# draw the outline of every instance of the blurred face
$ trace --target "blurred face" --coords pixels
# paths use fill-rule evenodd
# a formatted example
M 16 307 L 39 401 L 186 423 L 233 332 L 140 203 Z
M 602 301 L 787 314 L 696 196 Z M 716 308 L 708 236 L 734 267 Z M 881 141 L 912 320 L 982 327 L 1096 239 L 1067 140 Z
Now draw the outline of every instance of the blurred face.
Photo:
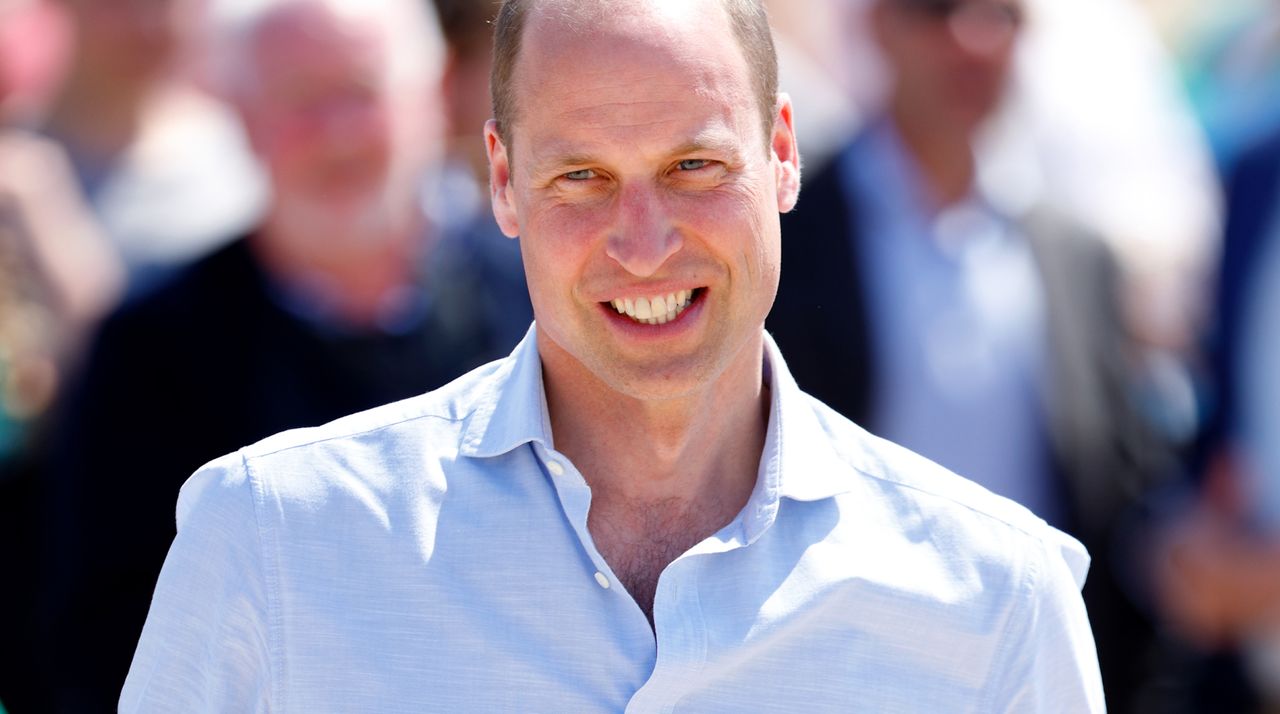
M 393 100 L 387 88 L 386 50 L 377 31 L 371 24 L 343 22 L 321 6 L 303 4 L 265 20 L 252 45 L 255 77 L 247 80 L 249 88 L 240 103 L 250 140 L 270 175 L 276 205 L 288 208 L 306 208 L 340 221 L 344 214 L 361 213 L 382 199 L 391 176 L 396 129 Z
M 880 0 L 873 19 L 877 37 L 894 76 L 894 99 L 897 110 L 910 112 L 915 120 L 928 119 L 970 133 L 998 107 L 1008 74 L 1014 43 L 1022 21 L 1023 9 L 1020 0 Z
M 780 263 L 779 212 L 791 209 L 798 190 L 798 165 L 789 101 L 782 100 L 772 136 L 762 136 L 757 103 L 744 61 L 719 2 L 681 0 L 639 10 L 610 7 L 610 16 L 577 33 L 535 10 L 527 19 L 515 83 L 517 116 L 503 143 L 490 121 L 487 132 L 495 213 L 505 233 L 520 237 L 544 364 L 551 373 L 598 380 L 617 392 L 641 399 L 677 398 L 713 381 L 737 360 L 760 360 L 762 325 L 776 292 Z

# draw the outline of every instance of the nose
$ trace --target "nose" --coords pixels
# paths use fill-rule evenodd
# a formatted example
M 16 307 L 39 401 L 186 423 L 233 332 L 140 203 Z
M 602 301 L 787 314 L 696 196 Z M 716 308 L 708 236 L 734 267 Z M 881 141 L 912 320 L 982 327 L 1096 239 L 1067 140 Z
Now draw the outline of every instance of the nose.
M 672 223 L 660 197 L 651 187 L 632 186 L 624 188 L 619 203 L 617 221 L 608 238 L 606 249 L 606 254 L 631 274 L 640 277 L 653 276 L 669 258 L 681 249 L 684 237 Z

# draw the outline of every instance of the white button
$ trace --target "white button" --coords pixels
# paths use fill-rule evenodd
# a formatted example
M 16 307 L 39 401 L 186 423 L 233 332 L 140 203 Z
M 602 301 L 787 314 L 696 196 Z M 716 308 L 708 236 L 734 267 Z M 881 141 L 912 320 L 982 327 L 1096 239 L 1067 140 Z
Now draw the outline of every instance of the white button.
M 564 468 L 558 461 L 552 460 L 547 460 L 546 465 L 551 474 L 555 476 L 562 476 L 565 472 Z
M 594 576 L 596 581 L 602 588 L 607 589 L 611 586 L 608 578 L 604 574 L 600 572 L 596 572 Z

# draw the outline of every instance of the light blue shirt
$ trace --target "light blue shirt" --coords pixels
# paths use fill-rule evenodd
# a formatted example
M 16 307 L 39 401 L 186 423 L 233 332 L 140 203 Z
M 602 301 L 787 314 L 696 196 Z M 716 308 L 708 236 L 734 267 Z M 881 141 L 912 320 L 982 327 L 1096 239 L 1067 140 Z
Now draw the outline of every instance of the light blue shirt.
M 594 546 L 586 523 L 592 492 L 573 464 L 553 447 L 534 331 L 507 358 L 481 368 L 437 391 L 310 429 L 286 432 L 208 464 L 185 484 L 176 507 L 179 531 L 164 567 L 120 703 L 123 712 L 827 712 L 1097 712 L 1104 706 L 1093 641 L 1079 592 L 1089 561 L 1083 547 L 1022 508 L 891 444 L 878 440 L 799 390 L 770 339 L 764 357 L 773 400 L 756 488 L 737 518 L 672 562 L 660 576 L 654 604 L 655 631 Z
M 876 378 L 872 427 L 876 434 L 923 455 L 1001 495 L 1012 498 L 1053 523 L 1063 523 L 1063 497 L 1053 475 L 1046 434 L 1044 394 L 1047 370 L 1047 321 L 1041 277 L 1028 240 L 980 186 L 963 200 L 940 208 L 889 120 L 874 122 L 843 157 L 842 169 L 859 224 L 858 269 L 867 287 L 869 323 Z

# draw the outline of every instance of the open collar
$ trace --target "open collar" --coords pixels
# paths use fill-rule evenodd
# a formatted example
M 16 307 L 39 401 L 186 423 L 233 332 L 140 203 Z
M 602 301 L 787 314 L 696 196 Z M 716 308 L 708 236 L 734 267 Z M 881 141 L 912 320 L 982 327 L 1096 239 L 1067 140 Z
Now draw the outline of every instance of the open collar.
M 799 389 L 772 337 L 765 333 L 763 358 L 765 378 L 770 382 L 770 416 L 760 467 L 757 487 L 778 496 L 803 501 L 814 501 L 844 493 L 855 487 L 848 464 L 841 456 L 832 440 L 829 427 L 818 417 L 819 403 Z M 498 457 L 532 441 L 551 449 L 553 443 L 540 362 L 535 324 L 481 388 L 476 407 L 468 418 L 463 431 L 460 453 L 465 457 Z
M 512 352 L 480 388 L 475 408 L 467 419 L 463 430 L 460 455 L 485 458 L 502 455 L 530 442 L 537 442 L 550 449 L 552 444 L 550 421 L 543 384 L 541 364 L 537 346 L 535 322 Z

